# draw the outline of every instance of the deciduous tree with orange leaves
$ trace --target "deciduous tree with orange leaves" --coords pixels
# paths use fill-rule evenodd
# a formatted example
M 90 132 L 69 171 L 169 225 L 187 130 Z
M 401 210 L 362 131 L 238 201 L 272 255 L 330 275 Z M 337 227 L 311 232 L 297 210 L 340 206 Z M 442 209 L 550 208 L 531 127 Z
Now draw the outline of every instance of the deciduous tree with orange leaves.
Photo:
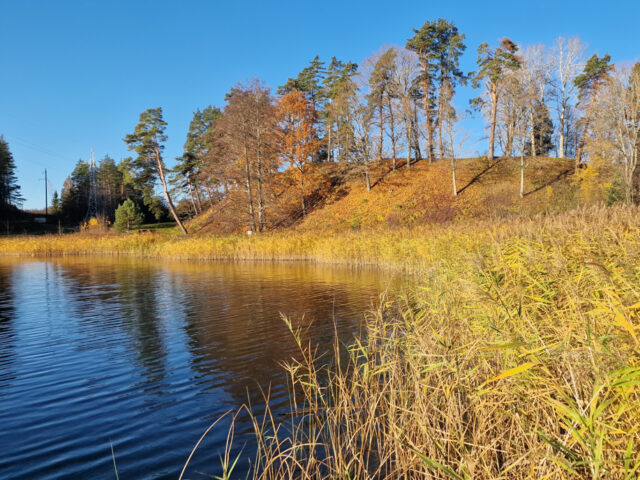
M 315 124 L 316 118 L 313 105 L 300 91 L 292 90 L 279 98 L 277 104 L 280 129 L 279 150 L 282 161 L 287 163 L 297 180 L 297 187 L 300 200 L 302 217 L 306 215 L 307 211 L 305 197 L 309 192 L 307 178 L 311 164 L 320 146 L 317 137 Z

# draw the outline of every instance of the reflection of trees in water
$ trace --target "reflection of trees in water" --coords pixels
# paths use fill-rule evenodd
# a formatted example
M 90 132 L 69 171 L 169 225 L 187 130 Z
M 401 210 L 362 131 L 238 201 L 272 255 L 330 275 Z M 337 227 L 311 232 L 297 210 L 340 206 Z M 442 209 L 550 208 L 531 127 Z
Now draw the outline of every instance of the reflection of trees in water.
M 14 325 L 15 311 L 13 295 L 12 274 L 13 267 L 9 265 L 0 265 L 0 388 L 3 388 L 10 381 L 15 379 L 15 373 L 13 370 L 13 366 L 15 355 L 15 336 Z
M 346 270 L 340 275 L 333 272 L 328 281 L 322 276 L 323 269 L 307 265 L 233 265 L 223 264 L 215 272 L 199 271 L 181 277 L 187 285 L 184 290 L 199 289 L 201 294 L 190 296 L 188 304 L 183 304 L 186 331 L 193 356 L 199 359 L 194 368 L 205 374 L 214 371 L 224 371 L 229 380 L 225 388 L 241 403 L 247 400 L 247 390 L 253 403 L 260 403 L 261 397 L 257 384 L 266 389 L 271 382 L 279 387 L 283 395 L 287 385 L 281 363 L 289 361 L 296 352 L 295 342 L 280 314 L 288 315 L 295 325 L 302 327 L 304 341 L 320 342 L 320 349 L 329 349 L 333 337 L 335 317 L 339 334 L 343 336 L 354 331 L 360 320 L 359 312 L 368 307 L 379 290 L 370 277 Z
M 92 342 L 100 342 L 100 338 L 110 341 L 119 330 L 127 334 L 131 342 L 124 342 L 126 347 L 131 347 L 137 363 L 141 368 L 149 383 L 162 382 L 166 376 L 165 358 L 167 354 L 163 339 L 162 328 L 158 313 L 159 296 L 163 289 L 159 269 L 146 262 L 129 262 L 120 260 L 85 259 L 78 261 L 62 261 L 61 275 L 65 280 L 70 305 L 74 307 L 74 313 L 81 321 L 81 328 L 87 328 Z
M 322 267 L 305 264 L 197 263 L 167 262 L 159 266 L 150 260 L 83 258 L 56 260 L 56 272 L 63 280 L 64 294 L 73 313 L 90 342 L 112 341 L 117 332 L 124 332 L 129 340 L 120 344 L 134 352 L 134 357 L 148 382 L 156 384 L 165 380 L 167 373 L 167 341 L 176 341 L 168 338 L 165 323 L 177 320 L 185 332 L 190 365 L 200 383 L 220 387 L 232 395 L 238 405 L 245 402 L 249 391 L 251 401 L 261 403 L 262 397 L 257 385 L 267 388 L 270 383 L 279 386 L 281 397 L 286 394 L 286 381 L 281 364 L 296 354 L 295 341 L 279 314 L 289 315 L 295 326 L 301 326 L 304 340 L 321 341 L 321 348 L 329 348 L 333 335 L 335 318 L 340 335 L 348 335 L 358 327 L 362 310 L 370 306 L 382 288 L 376 274 L 333 267 Z

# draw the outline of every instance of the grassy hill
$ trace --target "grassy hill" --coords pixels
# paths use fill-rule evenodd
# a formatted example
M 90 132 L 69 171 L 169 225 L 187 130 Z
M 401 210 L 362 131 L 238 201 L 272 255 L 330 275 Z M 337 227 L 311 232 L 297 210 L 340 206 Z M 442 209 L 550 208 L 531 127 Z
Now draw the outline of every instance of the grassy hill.
M 526 159 L 525 182 L 525 196 L 520 198 L 520 158 L 497 158 L 492 163 L 483 158 L 458 159 L 456 169 L 458 196 L 453 195 L 450 160 L 441 160 L 430 164 L 425 160 L 416 163 L 407 168 L 404 159 L 395 171 L 390 169 L 391 160 L 373 163 L 371 167 L 372 188 L 367 192 L 361 167 L 357 164 L 326 164 L 321 167 L 327 179 L 328 188 L 309 197 L 310 213 L 305 217 L 293 213 L 270 228 L 280 230 L 292 227 L 302 231 L 329 231 L 407 227 L 429 224 L 446 224 L 472 218 L 506 217 L 568 210 L 577 204 L 574 160 L 539 157 Z M 246 229 L 244 202 L 237 198 L 231 198 L 190 221 L 189 230 L 194 233 L 219 233 L 242 232 Z M 268 218 L 275 218 L 275 214 L 267 212 Z
M 362 179 L 351 179 L 338 191 L 333 193 L 324 206 L 315 210 L 300 223 L 299 229 L 327 229 L 410 226 L 433 223 L 448 223 L 469 218 L 502 217 L 517 214 L 533 214 L 542 212 L 563 210 L 573 204 L 574 187 L 571 181 L 575 167 L 574 160 L 539 157 L 526 159 L 525 182 L 525 195 L 520 199 L 520 159 L 511 158 L 495 159 L 491 164 L 484 158 L 477 158 L 458 160 L 456 169 L 458 196 L 453 195 L 451 168 L 450 161 L 439 161 L 432 164 L 424 161 L 383 174 L 382 167 L 378 166 L 372 189 L 368 192 Z

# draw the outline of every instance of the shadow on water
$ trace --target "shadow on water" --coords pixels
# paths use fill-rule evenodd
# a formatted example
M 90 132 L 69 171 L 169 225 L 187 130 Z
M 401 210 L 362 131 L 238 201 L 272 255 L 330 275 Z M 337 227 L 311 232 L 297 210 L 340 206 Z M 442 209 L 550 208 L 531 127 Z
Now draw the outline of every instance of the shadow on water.
M 191 449 L 207 426 L 225 411 L 250 402 L 258 412 L 264 408 L 261 390 L 271 389 L 271 404 L 276 412 L 284 412 L 288 404 L 287 382 L 282 367 L 296 352 L 295 343 L 280 315 L 285 314 L 304 330 L 304 338 L 328 350 L 333 338 L 334 322 L 341 340 L 348 341 L 358 329 L 364 311 L 369 310 L 389 281 L 376 272 L 305 264 L 237 263 L 161 263 L 137 259 L 78 258 L 37 261 L 0 259 L 0 357 L 3 366 L 0 378 L 0 420 L 8 437 L 19 435 L 18 441 L 2 446 L 5 453 L 0 462 L 0 471 L 26 478 L 77 478 L 113 475 L 109 443 L 113 443 L 121 478 L 176 478 Z M 189 465 L 189 478 L 205 478 L 199 472 L 216 475 L 227 432 L 223 425 L 211 432 Z M 246 435 L 247 417 L 239 418 L 240 444 L 247 443 L 245 452 L 252 452 L 252 436 Z

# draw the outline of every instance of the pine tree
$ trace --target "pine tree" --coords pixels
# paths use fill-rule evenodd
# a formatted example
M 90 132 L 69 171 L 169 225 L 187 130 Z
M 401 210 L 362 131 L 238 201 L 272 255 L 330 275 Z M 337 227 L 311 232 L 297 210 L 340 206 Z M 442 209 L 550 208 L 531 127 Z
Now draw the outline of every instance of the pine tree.
M 504 84 L 505 79 L 509 73 L 520 68 L 520 60 L 516 55 L 518 48 L 516 44 L 508 38 L 504 38 L 498 47 L 494 48 L 489 47 L 488 43 L 482 43 L 478 48 L 478 57 L 477 62 L 479 70 L 473 78 L 473 87 L 478 88 L 483 81 L 490 99 L 489 117 L 490 127 L 488 155 L 488 160 L 492 161 L 494 157 L 495 138 L 497 118 L 498 105 Z M 481 97 L 472 100 L 472 104 L 477 106 L 482 104 Z
M 322 85 L 326 72 L 324 66 L 324 62 L 321 61 L 318 55 L 298 74 L 297 78 L 289 78 L 286 83 L 277 89 L 277 94 L 281 96 L 293 90 L 297 90 L 304 93 L 307 98 L 313 105 L 314 111 L 318 112 L 322 110 L 326 98 L 324 89 Z
M 320 118 L 324 122 L 326 151 L 328 160 L 343 160 L 348 161 L 350 145 L 353 134 L 352 124 L 349 120 L 349 99 L 356 88 L 352 77 L 357 73 L 358 65 L 352 62 L 345 63 L 333 57 L 328 67 L 326 76 L 323 80 L 323 86 L 327 102 Z
M 438 49 L 439 35 L 437 23 L 428 21 L 419 30 L 414 29 L 415 35 L 406 41 L 406 48 L 416 53 L 422 66 L 422 72 L 418 79 L 421 85 L 424 104 L 424 108 L 427 131 L 427 146 L 429 163 L 434 160 L 434 109 L 437 69 Z
M 611 58 L 609 54 L 604 55 L 601 59 L 595 53 L 587 62 L 582 73 L 575 78 L 574 83 L 578 90 L 579 105 L 586 113 L 583 119 L 583 132 L 576 148 L 576 165 L 580 164 L 587 134 L 593 117 L 593 109 L 595 102 L 597 92 L 605 83 L 609 76 L 609 72 L 614 68 L 610 63 Z
M 20 205 L 23 199 L 20 193 L 20 187 L 17 182 L 17 178 L 15 172 L 16 168 L 12 154 L 7 143 L 2 135 L 0 135 L 0 214 L 7 215 L 12 208 Z
M 200 213 L 203 210 L 202 203 L 201 185 L 202 181 L 201 177 L 204 159 L 208 153 L 211 147 L 209 139 L 209 133 L 211 128 L 215 121 L 221 117 L 222 113 L 220 109 L 212 106 L 208 106 L 203 110 L 196 110 L 192 119 L 184 146 L 184 152 L 182 156 L 177 158 L 177 163 L 173 170 L 176 175 L 173 180 L 179 187 L 187 190 L 195 207 L 196 213 Z
M 128 145 L 130 150 L 134 150 L 139 155 L 135 161 L 135 167 L 146 176 L 153 180 L 159 178 L 162 185 L 167 204 L 172 215 L 184 235 L 188 233 L 177 213 L 169 193 L 165 173 L 166 168 L 162 157 L 163 143 L 167 138 L 164 132 L 167 125 L 162 116 L 162 107 L 153 109 L 149 109 L 140 114 L 139 122 L 132 134 L 127 134 L 124 140 Z
M 122 202 L 125 197 L 122 193 L 123 174 L 118 168 L 114 160 L 107 155 L 100 161 L 96 171 L 99 197 L 100 195 L 99 204 L 103 214 L 112 219 L 114 218 L 115 211 L 118 205 Z
M 422 68 L 422 73 L 418 79 L 422 87 L 426 123 L 427 127 L 428 153 L 429 162 L 433 161 L 435 145 L 434 136 L 434 130 L 436 123 L 442 115 L 445 107 L 444 103 L 445 99 L 444 92 L 451 94 L 455 85 L 466 78 L 459 68 L 459 58 L 466 47 L 463 42 L 465 35 L 459 33 L 455 25 L 445 19 L 440 18 L 435 21 L 428 21 L 418 30 L 414 30 L 415 36 L 407 40 L 406 48 L 418 55 Z M 443 144 L 441 122 L 438 127 L 440 156 L 442 156 Z M 442 88 L 445 83 L 449 86 L 444 89 Z M 438 105 L 436 111 L 436 98 Z
M 393 85 L 395 74 L 395 65 L 396 51 L 392 47 L 380 55 L 375 64 L 369 78 L 369 93 L 367 96 L 367 102 L 370 109 L 376 112 L 378 131 L 377 159 L 381 161 L 383 157 L 383 151 L 385 123 L 389 123 L 390 134 L 392 141 L 392 149 L 393 167 L 395 170 L 395 159 L 396 155 L 395 146 L 395 120 L 391 106 L 392 99 L 395 93 L 395 89 Z M 387 116 L 389 121 L 386 121 Z

